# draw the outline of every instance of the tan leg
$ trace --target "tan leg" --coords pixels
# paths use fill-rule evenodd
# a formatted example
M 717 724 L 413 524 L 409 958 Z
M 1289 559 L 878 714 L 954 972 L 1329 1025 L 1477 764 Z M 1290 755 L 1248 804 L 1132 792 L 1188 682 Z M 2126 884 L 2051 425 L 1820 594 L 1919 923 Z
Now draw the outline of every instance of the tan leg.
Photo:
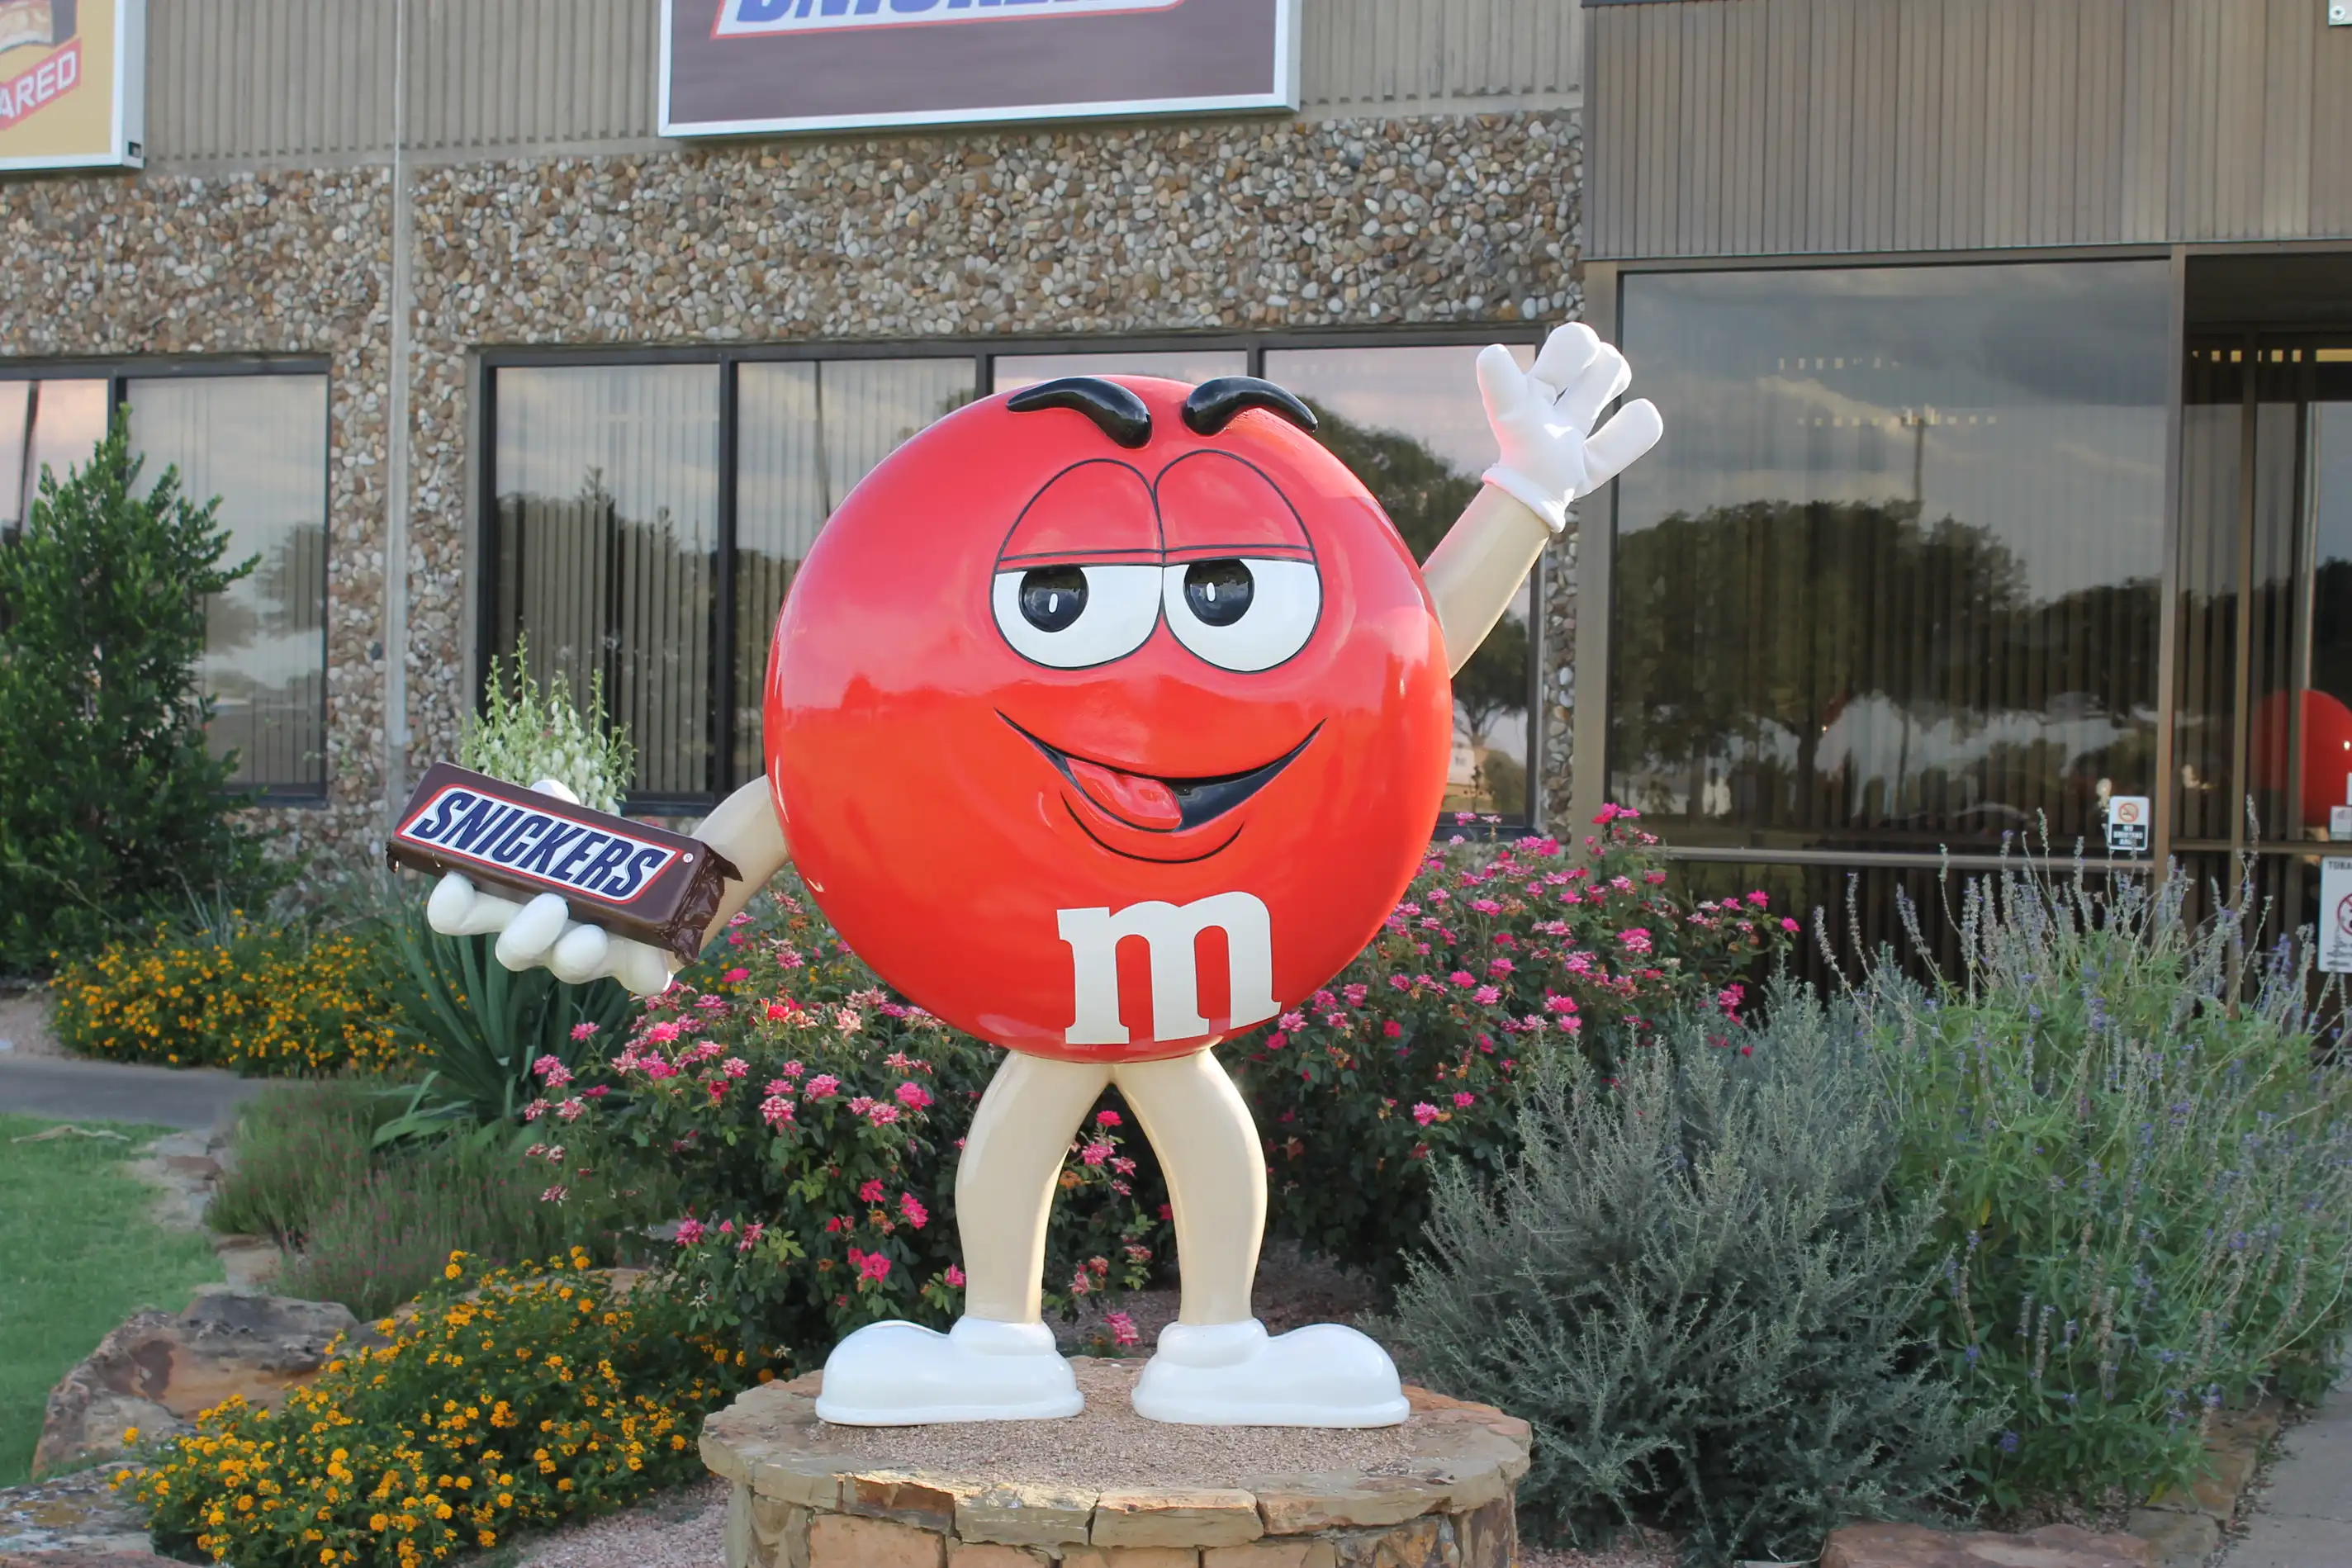
M 1154 1062 L 1119 1064 L 1111 1072 L 1158 1155 L 1171 1194 L 1181 1273 L 1180 1323 L 1230 1324 L 1252 1320 L 1252 1292 L 1266 1209 L 1265 1155 L 1251 1115 L 1236 1087 L 1209 1050 Z
M 956 1181 L 956 1216 L 967 1271 L 966 1313 L 973 1318 L 1021 1324 L 1039 1322 L 1047 1220 L 1068 1143 L 1112 1076 L 1108 1065 L 1063 1061 L 1010 1052 L 982 1096 L 962 1151 Z

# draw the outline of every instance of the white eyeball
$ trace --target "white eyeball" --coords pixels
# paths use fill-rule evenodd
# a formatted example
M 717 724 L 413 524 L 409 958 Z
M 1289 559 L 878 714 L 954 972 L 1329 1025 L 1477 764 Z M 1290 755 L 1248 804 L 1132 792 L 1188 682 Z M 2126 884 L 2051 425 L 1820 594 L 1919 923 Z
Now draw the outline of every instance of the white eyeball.
M 1022 570 L 1000 570 L 992 580 L 992 605 L 997 624 L 1009 644 L 1025 658 L 1054 668 L 1075 669 L 1104 664 L 1131 653 L 1149 638 L 1159 617 L 1159 567 L 1127 565 L 1046 565 Z
M 1320 574 L 1310 561 L 1255 559 L 1219 559 L 1164 567 L 1162 601 L 1168 623 L 1180 643 L 1197 656 L 1223 669 L 1246 673 L 1272 668 L 1297 653 L 1310 637 L 1320 615 Z

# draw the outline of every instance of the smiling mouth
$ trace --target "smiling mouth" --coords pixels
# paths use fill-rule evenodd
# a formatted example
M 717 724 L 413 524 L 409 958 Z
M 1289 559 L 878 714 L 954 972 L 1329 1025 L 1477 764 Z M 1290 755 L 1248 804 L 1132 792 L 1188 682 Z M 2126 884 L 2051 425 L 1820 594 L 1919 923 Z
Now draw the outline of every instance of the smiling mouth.
M 1000 712 L 1000 717 L 1037 748 L 1067 783 L 1102 815 L 1125 827 L 1146 832 L 1174 834 L 1206 826 L 1238 808 L 1283 771 L 1310 745 L 1322 727 L 1320 723 L 1286 754 L 1246 771 L 1209 777 L 1168 779 L 1141 774 L 1070 754 L 1047 742 Z

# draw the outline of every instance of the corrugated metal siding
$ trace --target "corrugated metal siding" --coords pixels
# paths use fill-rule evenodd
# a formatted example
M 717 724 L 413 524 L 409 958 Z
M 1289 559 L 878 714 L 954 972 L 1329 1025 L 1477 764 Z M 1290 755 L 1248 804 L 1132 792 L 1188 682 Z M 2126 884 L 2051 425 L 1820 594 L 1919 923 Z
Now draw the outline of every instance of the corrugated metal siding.
M 1790 254 L 2352 235 L 2352 30 L 2326 28 L 2315 0 L 1688 0 L 1679 4 L 1594 7 L 1587 133 L 1593 255 L 1601 258 Z
M 278 166 L 389 157 L 392 138 L 397 0 L 150 0 L 149 165 Z M 411 152 L 432 160 L 544 147 L 592 151 L 601 144 L 645 144 L 656 137 L 658 0 L 409 0 L 405 135 Z M 1578 88 L 1583 27 L 1575 0 L 1304 0 L 1301 48 L 1302 102 L 1311 113 L 1485 110 L 1560 103 Z
M 1574 92 L 1579 85 L 1583 28 L 1581 12 L 1573 0 L 1306 0 L 1302 9 L 1301 101 L 1309 113 L 1379 107 L 1411 112 L 1419 104 L 1458 104 L 1467 100 L 1552 101 Z

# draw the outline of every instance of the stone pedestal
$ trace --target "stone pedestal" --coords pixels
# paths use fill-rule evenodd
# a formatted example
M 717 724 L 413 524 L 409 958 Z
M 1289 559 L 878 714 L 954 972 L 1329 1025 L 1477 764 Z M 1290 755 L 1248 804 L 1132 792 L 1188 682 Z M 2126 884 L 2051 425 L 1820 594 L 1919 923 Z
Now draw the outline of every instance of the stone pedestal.
M 1140 1362 L 1074 1360 L 1088 1410 L 1071 1420 L 891 1428 L 841 1428 L 819 1421 L 813 1408 L 821 1374 L 750 1391 L 706 1421 L 700 1451 L 710 1469 L 732 1484 L 724 1556 L 729 1568 L 1510 1568 L 1516 1551 L 1513 1490 L 1528 1466 L 1529 1427 L 1496 1409 L 1408 1388 L 1413 1414 L 1404 1426 L 1378 1432 L 1163 1427 L 1134 1416 L 1127 1397 Z

